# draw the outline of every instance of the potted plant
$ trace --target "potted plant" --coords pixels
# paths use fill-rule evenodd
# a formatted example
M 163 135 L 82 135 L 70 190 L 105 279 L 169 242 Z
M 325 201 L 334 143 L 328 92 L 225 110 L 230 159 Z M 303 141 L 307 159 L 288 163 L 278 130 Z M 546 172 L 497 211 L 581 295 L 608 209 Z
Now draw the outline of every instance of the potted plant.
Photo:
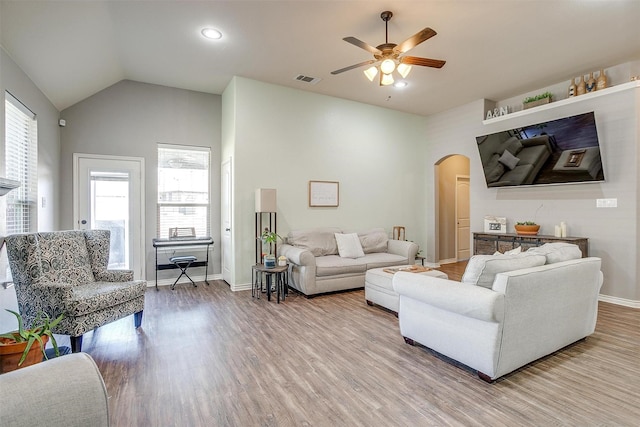
M 523 100 L 523 108 L 526 109 L 532 108 L 541 105 L 551 103 L 553 94 L 547 91 L 541 94 L 532 97 L 528 97 Z
M 268 245 L 269 253 L 263 255 L 263 261 L 266 268 L 272 268 L 276 266 L 276 259 L 273 253 L 273 247 L 277 242 L 278 239 L 282 240 L 282 238 L 276 233 L 269 230 L 269 228 L 265 228 L 263 232 L 260 237 L 262 241 L 263 247 Z
M 524 222 L 517 222 L 514 227 L 518 235 L 537 235 L 541 226 L 532 221 L 526 221 Z
M 7 309 L 7 311 L 15 315 L 18 321 L 18 330 L 0 335 L 0 373 L 11 371 L 40 362 L 43 358 L 47 358 L 45 347 L 50 338 L 57 357 L 59 355 L 59 350 L 54 336 L 51 330 L 62 320 L 63 314 L 52 321 L 46 313 L 40 312 L 39 311 L 30 328 L 25 328 L 22 317 L 19 313 Z M 34 345 L 37 341 L 38 345 Z

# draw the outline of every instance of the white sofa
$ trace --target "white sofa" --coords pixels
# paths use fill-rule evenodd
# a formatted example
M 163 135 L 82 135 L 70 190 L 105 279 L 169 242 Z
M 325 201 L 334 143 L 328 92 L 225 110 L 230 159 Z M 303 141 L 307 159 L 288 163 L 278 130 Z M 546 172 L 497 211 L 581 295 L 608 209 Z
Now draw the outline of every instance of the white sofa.
M 366 270 L 376 268 L 410 264 L 414 264 L 419 245 L 412 242 L 389 239 L 386 231 L 381 228 L 356 233 L 362 251 L 360 255 L 352 256 L 340 248 L 334 235 L 354 235 L 334 227 L 294 230 L 289 232 L 285 244 L 278 246 L 278 253 L 287 257 L 289 265 L 289 285 L 308 296 L 331 292 L 360 288 L 364 287 Z
M 473 256 L 461 282 L 408 273 L 396 273 L 393 279 L 394 290 L 400 295 L 399 314 L 400 331 L 406 342 L 412 345 L 418 343 L 478 371 L 479 377 L 490 382 L 544 356 L 548 355 L 593 333 L 596 325 L 598 296 L 603 279 L 600 259 L 560 256 L 545 252 L 544 245 L 540 251 L 511 256 L 487 257 L 479 270 Z M 527 267 L 509 270 L 508 263 L 517 264 L 528 263 Z

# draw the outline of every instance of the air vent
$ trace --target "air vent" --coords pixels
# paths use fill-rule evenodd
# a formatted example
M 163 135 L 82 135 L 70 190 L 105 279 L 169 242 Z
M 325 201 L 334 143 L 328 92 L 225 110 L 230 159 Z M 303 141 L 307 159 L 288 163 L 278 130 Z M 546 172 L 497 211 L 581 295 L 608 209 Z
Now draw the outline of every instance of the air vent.
M 314 84 L 318 83 L 321 79 L 303 75 L 299 74 L 294 79 L 305 83 Z

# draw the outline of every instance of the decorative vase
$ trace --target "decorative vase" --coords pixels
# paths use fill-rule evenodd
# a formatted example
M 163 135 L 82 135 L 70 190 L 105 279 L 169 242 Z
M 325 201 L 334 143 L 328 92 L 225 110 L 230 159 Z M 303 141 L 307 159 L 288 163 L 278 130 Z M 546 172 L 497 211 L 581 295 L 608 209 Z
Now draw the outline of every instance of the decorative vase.
M 586 93 L 586 83 L 584 80 L 584 76 L 580 76 L 580 78 L 579 82 L 577 86 L 577 95 L 582 95 Z
M 601 69 L 598 78 L 596 82 L 596 90 L 601 90 L 606 88 L 607 86 L 607 78 L 604 72 L 604 69 Z
M 586 83 L 586 91 L 587 93 L 594 92 L 596 89 L 596 81 L 594 77 L 593 78 L 593 73 L 592 71 L 589 75 L 589 78 Z
M 520 225 L 516 224 L 514 227 L 518 235 L 537 235 L 539 231 L 540 227 L 540 225 Z
M 264 266 L 267 268 L 274 268 L 276 265 L 276 259 L 275 255 L 268 254 L 270 255 L 264 255 Z
M 572 78 L 568 90 L 568 97 L 573 97 L 577 95 L 577 85 L 575 84 L 575 80 L 576 79 Z
M 15 343 L 6 338 L 0 338 L 0 374 L 15 370 L 41 362 L 43 358 L 43 351 L 38 341 L 34 342 L 25 359 L 21 365 L 18 364 L 28 343 L 26 342 L 21 342 Z M 49 338 L 48 336 L 42 336 L 43 345 L 46 345 Z

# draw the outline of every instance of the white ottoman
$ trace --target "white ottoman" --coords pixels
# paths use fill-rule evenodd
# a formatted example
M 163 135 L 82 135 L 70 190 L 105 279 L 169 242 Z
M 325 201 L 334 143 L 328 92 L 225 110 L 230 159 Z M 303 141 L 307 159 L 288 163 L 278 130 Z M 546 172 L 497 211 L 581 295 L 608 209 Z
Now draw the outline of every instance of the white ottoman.
M 399 308 L 399 295 L 393 289 L 392 282 L 393 274 L 385 271 L 385 269 L 408 269 L 411 267 L 421 267 L 407 265 L 405 266 L 397 266 L 385 268 L 379 268 L 368 270 L 365 275 L 365 299 L 368 305 L 378 305 L 397 313 Z M 444 273 L 437 270 L 429 270 L 423 272 L 413 273 L 433 276 L 446 279 L 449 277 Z

